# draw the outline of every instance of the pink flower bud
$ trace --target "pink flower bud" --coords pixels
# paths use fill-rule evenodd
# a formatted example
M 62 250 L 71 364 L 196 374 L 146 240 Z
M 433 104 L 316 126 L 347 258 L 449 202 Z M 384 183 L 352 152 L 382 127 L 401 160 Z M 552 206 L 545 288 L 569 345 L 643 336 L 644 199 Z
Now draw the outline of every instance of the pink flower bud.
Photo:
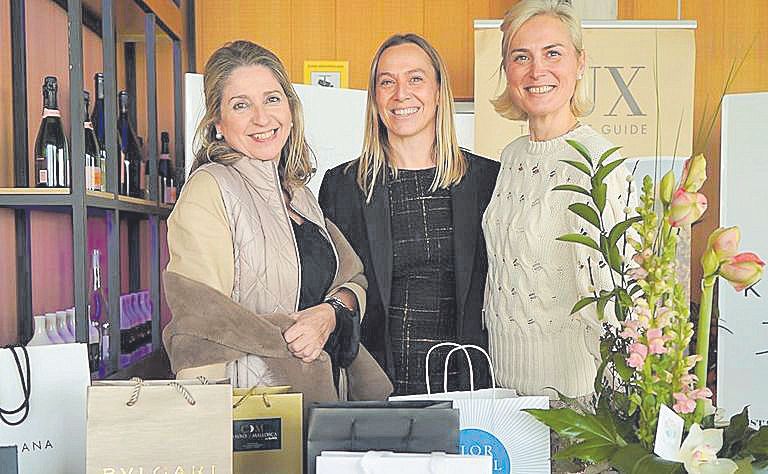
M 674 172 L 670 169 L 663 177 L 660 183 L 659 188 L 659 196 L 662 202 L 666 207 L 671 201 L 674 190 L 675 184 L 675 179 Z
M 740 231 L 738 227 L 734 226 L 733 227 L 723 228 L 719 228 L 711 233 L 708 239 L 707 248 L 713 250 L 718 258 L 721 261 L 737 254 L 740 238 Z
M 642 356 L 637 353 L 631 353 L 627 361 L 627 365 L 638 370 L 642 369 L 645 360 Z
M 688 374 L 683 375 L 680 379 L 680 383 L 684 386 L 688 386 L 688 387 L 694 384 L 698 379 L 696 375 L 688 373 Z
M 765 264 L 756 254 L 749 252 L 743 252 L 728 259 L 720 268 L 720 275 L 731 283 L 736 291 L 741 291 L 755 284 L 761 279 L 764 269 Z
M 672 227 L 679 227 L 692 224 L 701 218 L 707 207 L 707 199 L 702 193 L 686 192 L 683 188 L 679 188 L 675 193 L 672 199 L 669 218 L 669 222 Z
M 648 339 L 648 351 L 652 354 L 663 354 L 667 352 L 667 348 L 664 347 L 664 343 L 666 342 L 667 338 L 664 337 L 661 329 L 657 328 L 653 328 L 648 330 L 646 335 Z
M 643 280 L 648 276 L 648 271 L 647 271 L 641 267 L 635 267 L 637 268 L 632 268 L 626 271 L 626 275 L 631 279 L 636 281 Z
M 696 405 L 696 401 L 690 398 L 684 393 L 680 392 L 673 393 L 673 398 L 678 402 L 673 405 L 673 409 L 678 413 L 686 414 L 694 412 Z
M 713 395 L 712 391 L 708 388 L 704 387 L 706 388 L 696 389 L 688 393 L 688 398 L 693 400 L 702 399 L 707 399 L 712 397 Z
M 701 153 L 695 156 L 686 160 L 682 175 L 680 188 L 684 189 L 687 192 L 698 192 L 706 180 L 706 159 Z

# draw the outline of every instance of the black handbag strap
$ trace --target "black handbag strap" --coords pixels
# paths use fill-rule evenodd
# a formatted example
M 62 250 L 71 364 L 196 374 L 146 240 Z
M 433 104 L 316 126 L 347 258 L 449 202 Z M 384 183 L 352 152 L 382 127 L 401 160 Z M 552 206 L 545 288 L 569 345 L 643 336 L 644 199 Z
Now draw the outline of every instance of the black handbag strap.
M 16 364 L 19 377 L 24 397 L 23 401 L 18 408 L 11 410 L 6 410 L 0 407 L 0 421 L 10 426 L 17 426 L 24 422 L 28 416 L 30 407 L 31 389 L 30 360 L 29 355 L 25 346 L 5 346 L 4 349 L 8 349 L 13 355 Z M 26 375 L 18 354 L 16 350 L 19 347 L 24 355 L 26 371 Z M 9 421 L 6 417 L 10 415 L 15 415 L 23 411 L 21 418 L 15 421 Z

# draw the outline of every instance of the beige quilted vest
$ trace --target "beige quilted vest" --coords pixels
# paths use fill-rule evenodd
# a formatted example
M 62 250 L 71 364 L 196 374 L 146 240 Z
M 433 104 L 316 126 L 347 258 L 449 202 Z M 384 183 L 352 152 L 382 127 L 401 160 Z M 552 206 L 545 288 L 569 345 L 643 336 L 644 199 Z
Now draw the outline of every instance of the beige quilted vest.
M 301 277 L 300 264 L 294 234 L 282 196 L 276 162 L 243 158 L 231 165 L 212 163 L 201 166 L 196 172 L 208 172 L 218 183 L 228 218 L 234 249 L 234 280 L 231 298 L 254 313 L 291 313 L 297 311 Z M 290 208 L 303 217 L 319 226 L 326 238 L 331 242 L 319 204 L 309 189 L 304 186 L 294 190 Z M 338 254 L 336 256 L 338 273 Z

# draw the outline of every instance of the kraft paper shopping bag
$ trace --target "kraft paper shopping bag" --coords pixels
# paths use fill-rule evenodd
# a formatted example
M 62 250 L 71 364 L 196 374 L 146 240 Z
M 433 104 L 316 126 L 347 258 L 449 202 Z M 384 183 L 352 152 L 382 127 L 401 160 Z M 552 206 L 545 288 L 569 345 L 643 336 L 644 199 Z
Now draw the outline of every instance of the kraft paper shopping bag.
M 18 469 L 20 474 L 62 474 L 81 473 L 85 471 L 85 427 L 86 391 L 90 381 L 86 344 L 58 344 L 52 345 L 0 349 L 0 413 L 16 411 L 0 418 L 0 445 L 16 445 L 18 453 Z
M 173 380 L 145 381 L 133 379 L 129 381 L 96 382 L 88 389 L 87 412 L 87 464 L 85 472 L 89 474 L 161 473 L 232 474 L 232 387 L 228 384 L 208 384 L 198 380 Z

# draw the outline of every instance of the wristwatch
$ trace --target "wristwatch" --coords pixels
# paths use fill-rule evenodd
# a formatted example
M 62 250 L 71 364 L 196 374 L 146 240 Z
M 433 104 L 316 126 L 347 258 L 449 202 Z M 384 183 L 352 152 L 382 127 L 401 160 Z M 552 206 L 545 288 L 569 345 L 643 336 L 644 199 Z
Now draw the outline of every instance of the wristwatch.
M 347 314 L 355 312 L 350 308 L 339 298 L 335 296 L 329 296 L 323 302 L 330 305 L 334 310 L 337 316 L 341 313 L 342 314 Z

